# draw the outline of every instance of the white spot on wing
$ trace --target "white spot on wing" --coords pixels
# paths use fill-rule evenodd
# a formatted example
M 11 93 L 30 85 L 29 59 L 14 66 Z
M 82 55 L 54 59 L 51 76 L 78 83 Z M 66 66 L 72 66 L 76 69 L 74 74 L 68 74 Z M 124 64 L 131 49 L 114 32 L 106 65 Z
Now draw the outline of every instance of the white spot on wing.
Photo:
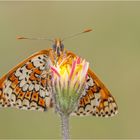
M 25 108 L 29 107 L 29 101 L 26 99 L 24 99 L 22 103 L 23 107 L 24 105 L 28 106 Z
M 15 102 L 17 107 L 21 106 L 22 104 L 20 99 L 19 99 Z
M 45 90 L 40 90 L 39 92 L 41 97 L 45 97 Z
M 33 65 L 36 67 L 39 67 L 41 64 L 41 62 L 39 61 L 33 61 Z
M 11 95 L 12 91 L 13 90 L 9 87 L 6 92 L 9 96 Z
M 10 80 L 6 80 L 5 83 L 6 88 L 7 86 L 11 85 L 11 81 Z
M 30 107 L 31 110 L 35 110 L 37 106 L 38 105 L 34 102 L 31 102 L 30 105 L 31 109 Z
M 95 98 L 98 99 L 102 96 L 98 93 L 95 93 Z
M 48 107 L 50 107 L 50 101 L 51 101 L 50 97 L 46 97 L 45 100 L 47 108 Z
M 21 68 L 18 68 L 15 73 L 15 76 L 18 77 L 22 75 L 21 71 L 20 73 Z
M 39 91 L 40 85 L 39 84 L 35 84 L 34 88 L 35 88 L 36 91 Z
M 78 111 L 78 114 L 79 112 L 81 116 L 82 114 L 83 116 L 84 110 L 81 106 Z
M 15 103 L 16 99 L 16 96 L 13 94 L 11 94 L 10 99 L 12 104 Z
M 46 96 L 50 96 L 50 92 L 46 90 Z
M 94 84 L 93 79 L 89 76 L 88 75 L 87 80 L 85 85 L 85 89 L 87 89 L 92 86 L 94 86 Z
M 27 91 L 29 86 L 28 84 L 25 84 L 22 89 L 23 91 Z
M 31 83 L 29 86 L 29 91 L 32 91 L 34 87 L 35 86 Z
M 9 87 L 11 85 L 6 86 L 3 90 L 4 95 L 5 93 L 9 93 L 8 94 L 12 92 L 11 90 L 13 90 Z
M 94 98 L 92 101 L 91 99 L 91 104 L 92 106 L 96 106 L 96 100 Z
M 22 80 L 19 85 L 21 87 L 22 87 L 26 84 L 25 80 Z

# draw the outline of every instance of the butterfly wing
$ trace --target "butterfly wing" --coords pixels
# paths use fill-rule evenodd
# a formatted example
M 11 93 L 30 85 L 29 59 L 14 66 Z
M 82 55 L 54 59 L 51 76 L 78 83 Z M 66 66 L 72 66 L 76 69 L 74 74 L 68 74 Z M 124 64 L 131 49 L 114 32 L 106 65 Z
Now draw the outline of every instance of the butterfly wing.
M 48 89 L 48 83 L 50 79 L 49 75 L 49 71 L 48 64 L 50 63 L 49 54 L 50 50 L 43 50 L 33 55 L 21 63 L 12 70 L 7 74 L 0 79 L 0 106 L 5 107 L 16 107 L 20 109 L 37 110 L 44 111 L 51 106 L 51 96 Z
M 118 108 L 116 103 L 113 97 L 105 86 L 99 79 L 95 74 L 94 72 L 90 70 L 90 67 L 88 70 L 87 80 L 86 83 L 85 88 L 79 101 L 78 106 L 74 112 L 70 115 L 75 115 L 84 116 L 89 115 L 105 117 L 113 116 L 118 113 Z M 71 61 L 77 56 L 71 52 L 68 51 L 67 54 L 68 59 L 69 57 L 69 61 Z
M 88 71 L 88 75 L 85 88 L 80 99 L 78 106 L 75 112 L 73 112 L 77 115 L 83 116 L 84 115 L 91 115 L 100 117 L 106 117 L 113 116 L 118 113 L 118 108 L 116 103 L 113 97 L 108 90 L 104 85 L 94 73 L 94 72 L 89 69 Z

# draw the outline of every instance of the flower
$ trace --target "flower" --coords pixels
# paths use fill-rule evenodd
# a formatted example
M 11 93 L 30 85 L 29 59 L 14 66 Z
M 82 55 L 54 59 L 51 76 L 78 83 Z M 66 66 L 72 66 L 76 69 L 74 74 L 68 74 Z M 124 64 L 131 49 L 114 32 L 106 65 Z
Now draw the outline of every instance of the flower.
M 74 58 L 73 61 L 68 61 L 70 60 L 66 58 L 60 64 L 58 63 L 57 62 L 56 66 L 51 66 L 52 74 L 52 83 L 53 91 L 52 91 L 54 99 L 55 106 L 56 110 L 60 115 L 64 114 L 68 116 L 73 112 L 76 106 L 77 105 L 82 92 L 84 90 L 86 78 L 87 76 L 87 72 L 89 64 L 89 63 L 84 60 L 80 59 L 82 58 L 76 57 L 78 58 Z

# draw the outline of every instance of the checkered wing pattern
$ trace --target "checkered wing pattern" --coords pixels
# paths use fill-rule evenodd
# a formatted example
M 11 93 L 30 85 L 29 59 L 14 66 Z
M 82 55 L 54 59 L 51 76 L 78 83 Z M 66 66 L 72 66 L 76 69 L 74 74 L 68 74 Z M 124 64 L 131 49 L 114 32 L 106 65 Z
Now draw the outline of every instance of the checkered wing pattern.
M 89 69 L 88 72 L 87 80 L 86 81 L 86 85 L 79 102 L 78 106 L 73 114 L 81 116 L 91 115 L 99 117 L 108 117 L 113 116 L 118 113 L 118 108 L 114 98 L 113 97 L 104 85 L 97 77 L 94 73 L 94 72 Z
M 84 116 L 91 115 L 99 117 L 106 117 L 113 116 L 118 113 L 118 108 L 114 98 L 110 93 L 103 83 L 101 82 L 94 72 L 89 69 L 88 68 L 87 78 L 85 88 L 79 101 L 78 106 L 77 106 L 75 111 L 70 115 L 74 116 L 72 115 Z M 67 52 L 67 57 L 69 58 L 69 62 L 73 62 L 71 61 L 77 56 L 71 52 Z
M 0 79 L 0 106 L 5 107 L 15 107 L 20 109 L 31 110 L 37 110 L 44 111 L 51 106 L 52 99 L 51 101 L 51 95 L 48 88 L 49 88 L 50 75 L 49 72 L 49 66 L 50 60 L 48 54 L 49 56 L 49 50 L 43 50 L 33 55 L 17 66 L 7 74 Z

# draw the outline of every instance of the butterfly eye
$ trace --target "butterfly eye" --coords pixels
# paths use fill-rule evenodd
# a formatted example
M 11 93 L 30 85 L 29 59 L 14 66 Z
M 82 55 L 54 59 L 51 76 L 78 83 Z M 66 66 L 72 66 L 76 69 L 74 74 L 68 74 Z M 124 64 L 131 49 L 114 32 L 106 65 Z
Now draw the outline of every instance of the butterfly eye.
M 55 52 L 56 50 L 56 46 L 55 43 L 52 47 Z
M 60 51 L 63 51 L 64 50 L 64 46 L 65 45 L 61 44 L 60 49 Z

